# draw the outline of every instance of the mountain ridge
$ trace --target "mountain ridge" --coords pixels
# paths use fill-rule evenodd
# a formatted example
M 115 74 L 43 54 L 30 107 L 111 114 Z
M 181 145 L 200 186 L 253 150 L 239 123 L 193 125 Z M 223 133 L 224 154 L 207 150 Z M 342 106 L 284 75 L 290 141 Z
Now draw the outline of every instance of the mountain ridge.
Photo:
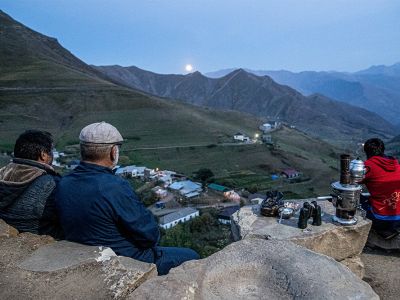
M 250 113 L 260 117 L 285 121 L 315 136 L 320 136 L 321 131 L 326 139 L 332 139 L 343 133 L 348 137 L 353 134 L 363 137 L 373 134 L 379 134 L 390 138 L 395 131 L 394 127 L 389 123 L 373 113 L 363 109 L 344 103 L 332 100 L 325 96 L 316 94 L 306 97 L 291 87 L 276 83 L 272 78 L 266 75 L 258 76 L 240 68 L 233 71 L 220 78 L 209 78 L 198 72 L 185 75 L 168 75 L 158 74 L 135 67 L 120 67 L 98 66 L 96 68 L 115 80 L 120 80 L 120 74 L 124 73 L 123 83 L 137 89 L 162 97 L 178 99 L 197 105 L 209 107 L 216 109 L 230 109 Z
M 268 75 L 281 84 L 287 85 L 299 91 L 303 94 L 307 96 L 314 93 L 320 93 L 333 99 L 344 102 L 376 112 L 387 120 L 398 126 L 400 125 L 400 121 L 398 117 L 400 113 L 400 62 L 390 66 L 378 65 L 353 73 L 347 72 L 327 71 L 312 71 L 292 72 L 284 70 L 276 71 L 268 71 L 245 69 L 247 71 L 260 76 Z M 223 76 L 231 71 L 231 69 L 225 69 L 214 72 L 204 74 L 212 78 Z

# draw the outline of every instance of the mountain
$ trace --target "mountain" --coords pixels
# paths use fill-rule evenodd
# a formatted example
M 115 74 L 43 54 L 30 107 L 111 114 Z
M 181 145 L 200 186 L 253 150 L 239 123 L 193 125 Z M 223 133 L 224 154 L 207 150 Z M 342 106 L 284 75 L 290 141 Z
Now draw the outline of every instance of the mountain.
M 395 77 L 399 77 L 400 75 L 400 63 L 396 63 L 396 64 L 389 66 L 382 65 L 372 66 L 370 68 L 356 72 L 355 74 L 360 75 L 382 75 Z
M 77 58 L 59 44 L 55 38 L 48 37 L 32 30 L 20 23 L 14 20 L 9 16 L 0 10 L 0 71 L 0 87 L 5 87 L 9 88 L 16 87 L 20 88 L 37 87 L 75 86 L 84 83 L 85 85 L 108 86 L 113 85 L 109 79 Z M 38 76 L 35 77 L 30 75 L 34 73 Z
M 290 86 L 305 95 L 319 93 L 336 100 L 364 108 L 377 113 L 394 124 L 400 125 L 400 121 L 398 117 L 400 110 L 400 63 L 390 66 L 374 66 L 365 70 L 353 73 L 335 72 L 319 72 L 307 71 L 296 73 L 285 71 L 258 71 L 246 69 L 249 72 L 261 76 L 269 76 L 279 83 Z M 217 76 L 222 77 L 229 73 L 229 69 L 205 74 L 212 77 Z
M 54 133 L 60 146 L 76 143 L 80 128 L 89 123 L 101 120 L 108 121 L 116 125 L 128 139 L 126 148 L 173 145 L 201 144 L 209 145 L 230 137 L 237 131 L 254 132 L 261 121 L 249 119 L 247 115 L 243 115 L 236 112 L 221 114 L 175 101 L 167 101 L 116 83 L 105 75 L 82 61 L 60 45 L 56 39 L 46 36 L 32 30 L 0 11 L 0 150 L 11 150 L 16 137 L 24 130 L 30 128 L 41 128 Z
M 285 127 L 272 133 L 275 147 L 258 144 L 242 145 L 232 144 L 232 137 L 238 130 L 253 137 L 262 121 L 252 115 L 231 111 L 220 111 L 168 99 L 162 99 L 119 84 L 80 60 L 53 39 L 31 30 L 0 11 L 0 151 L 12 151 L 15 140 L 22 131 L 28 129 L 40 129 L 50 131 L 55 137 L 57 150 L 65 150 L 69 159 L 79 156 L 77 144 L 80 130 L 88 123 L 102 121 L 110 122 L 118 128 L 126 140 L 121 151 L 121 159 L 127 163 L 172 170 L 189 175 L 201 168 L 210 168 L 218 179 L 237 187 L 255 187 L 262 190 L 274 188 L 275 183 L 270 180 L 270 174 L 289 167 L 296 168 L 304 173 L 306 182 L 297 183 L 277 183 L 282 191 L 291 196 L 304 197 L 328 193 L 330 184 L 337 175 L 336 167 L 339 150 L 330 144 L 306 135 L 298 130 Z M 6 163 L 9 159 L 1 155 L 0 164 Z M 209 81 L 198 74 L 192 74 L 202 80 Z
M 290 87 L 278 84 L 268 76 L 258 76 L 241 69 L 235 70 L 220 78 L 209 78 L 197 72 L 186 75 L 163 75 L 150 72 L 134 67 L 108 66 L 95 67 L 107 76 L 126 85 L 158 96 L 179 99 L 192 104 L 219 109 L 235 110 L 248 113 L 267 119 L 277 119 L 287 122 L 312 135 L 334 142 L 362 139 L 375 135 L 380 135 L 386 138 L 391 136 L 395 132 L 395 128 L 388 122 L 374 113 L 348 104 L 332 100 L 325 96 L 314 94 L 306 97 Z

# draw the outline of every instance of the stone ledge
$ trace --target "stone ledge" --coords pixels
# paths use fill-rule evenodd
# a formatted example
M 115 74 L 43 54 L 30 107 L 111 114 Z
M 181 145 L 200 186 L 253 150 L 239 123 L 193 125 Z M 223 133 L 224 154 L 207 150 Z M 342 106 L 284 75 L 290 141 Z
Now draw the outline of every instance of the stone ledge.
M 207 258 L 197 261 L 186 262 L 181 266 L 172 270 L 168 275 L 150 279 L 143 284 L 130 295 L 127 299 L 196 299 L 201 300 L 228 299 L 353 299 L 380 299 L 369 285 L 361 280 L 346 267 L 327 256 L 319 254 L 288 241 L 276 241 L 249 238 L 232 244 L 220 251 Z
M 352 226 L 343 226 L 337 225 L 332 222 L 332 217 L 335 213 L 335 209 L 331 203 L 327 201 L 318 201 L 324 213 L 322 218 L 323 224 L 319 226 L 308 225 L 307 230 L 302 230 L 297 227 L 298 217 L 294 217 L 287 220 L 282 220 L 280 225 L 277 218 L 265 217 L 260 215 L 259 210 L 259 206 L 250 206 L 244 207 L 232 216 L 231 228 L 235 240 L 253 238 L 280 240 L 288 240 L 314 251 L 331 257 L 338 261 L 342 261 L 348 258 L 354 257 L 358 257 L 361 253 L 365 245 L 371 225 L 371 221 L 360 219 L 356 225 Z M 306 199 L 301 201 L 311 201 L 316 199 Z M 356 274 L 363 274 L 363 272 L 357 271 Z
M 146 280 L 158 276 L 155 264 L 141 262 L 127 257 L 118 256 L 109 248 L 82 245 L 65 241 L 56 242 L 51 237 L 34 235 L 29 233 L 23 233 L 16 236 L 0 239 L 0 299 L 97 299 L 124 298 Z

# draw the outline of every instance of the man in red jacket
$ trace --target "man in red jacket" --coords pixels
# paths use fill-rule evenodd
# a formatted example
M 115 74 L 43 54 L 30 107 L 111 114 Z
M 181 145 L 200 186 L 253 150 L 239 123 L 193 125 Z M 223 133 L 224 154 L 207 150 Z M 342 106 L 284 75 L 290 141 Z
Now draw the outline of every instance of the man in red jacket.
M 373 138 L 366 141 L 364 145 L 364 150 L 368 159 L 365 162 L 366 170 L 366 174 L 363 182 L 369 190 L 370 196 L 367 207 L 367 217 L 373 221 L 372 228 L 385 239 L 389 239 L 394 237 L 399 234 L 400 230 L 400 165 L 396 158 L 387 156 L 384 153 L 385 147 L 383 141 L 377 138 Z

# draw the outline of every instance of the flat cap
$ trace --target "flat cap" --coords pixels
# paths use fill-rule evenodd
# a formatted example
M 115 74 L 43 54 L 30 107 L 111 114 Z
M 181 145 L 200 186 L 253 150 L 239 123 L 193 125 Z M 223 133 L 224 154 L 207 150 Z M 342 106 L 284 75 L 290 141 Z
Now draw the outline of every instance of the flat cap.
M 104 122 L 93 123 L 83 128 L 80 133 L 79 138 L 82 143 L 106 144 L 114 144 L 123 142 L 123 138 L 119 131 L 115 127 L 110 124 L 103 121 Z

